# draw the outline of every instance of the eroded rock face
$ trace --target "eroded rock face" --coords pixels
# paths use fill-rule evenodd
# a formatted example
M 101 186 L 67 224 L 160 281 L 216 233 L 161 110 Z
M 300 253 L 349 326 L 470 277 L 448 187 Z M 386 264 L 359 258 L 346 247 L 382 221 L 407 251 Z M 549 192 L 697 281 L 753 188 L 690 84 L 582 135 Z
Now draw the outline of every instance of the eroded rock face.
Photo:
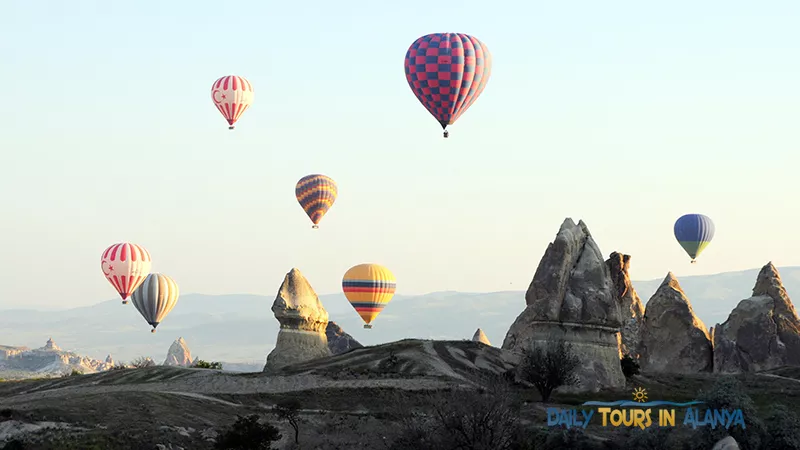
M 268 356 L 263 372 L 274 372 L 287 365 L 306 361 L 331 355 L 326 335 L 326 330 L 328 323 L 328 314 L 310 284 L 297 268 L 293 268 L 285 277 L 277 296 L 271 308 L 280 325 L 276 346 Z
M 676 277 L 670 272 L 647 304 L 641 329 L 641 340 L 638 347 L 640 352 L 639 363 L 643 372 L 685 373 L 711 372 L 713 367 L 713 353 L 711 337 L 706 326 L 695 314 L 689 300 L 683 291 Z
M 478 328 L 474 334 L 472 338 L 472 341 L 479 342 L 483 343 L 483 344 L 491 346 L 491 344 L 488 338 L 481 328 Z
M 762 268 L 759 274 L 751 297 L 740 302 L 723 324 L 716 325 L 714 329 L 714 371 L 720 373 L 731 373 L 766 370 L 786 365 L 800 365 L 800 320 L 794 307 L 782 284 L 778 271 L 771 262 Z
M 337 324 L 331 321 L 327 323 L 326 332 L 326 336 L 329 348 L 332 354 L 336 355 L 339 354 L 344 353 L 350 350 L 363 347 L 360 343 L 347 333 Z
M 191 352 L 185 340 L 181 337 L 180 337 L 172 343 L 169 349 L 163 365 L 168 366 L 175 366 L 188 367 L 192 366 L 193 361 Z
M 108 363 L 63 350 L 50 338 L 44 346 L 36 349 L 29 349 L 25 347 L 2 347 L 4 358 L 0 358 L 0 370 L 4 370 L 35 373 L 39 376 L 69 374 L 74 370 L 85 374 L 98 372 L 110 369 L 113 365 Z
M 541 260 L 526 295 L 527 306 L 511 326 L 502 345 L 503 349 L 512 350 L 541 345 L 552 339 L 564 339 L 571 342 L 582 364 L 578 371 L 579 385 L 564 390 L 596 391 L 603 387 L 624 387 L 625 379 L 620 366 L 620 328 L 623 323 L 618 292 L 611 278 L 610 270 L 584 222 L 580 221 L 577 225 L 569 218 L 563 223 L 554 242 L 550 244 Z
M 620 309 L 622 317 L 622 324 L 620 332 L 621 354 L 628 354 L 635 358 L 638 357 L 639 351 L 637 347 L 640 340 L 640 330 L 644 314 L 644 308 L 640 299 L 631 282 L 629 272 L 631 256 L 613 252 L 606 261 L 614 287 L 615 292 L 620 302 Z

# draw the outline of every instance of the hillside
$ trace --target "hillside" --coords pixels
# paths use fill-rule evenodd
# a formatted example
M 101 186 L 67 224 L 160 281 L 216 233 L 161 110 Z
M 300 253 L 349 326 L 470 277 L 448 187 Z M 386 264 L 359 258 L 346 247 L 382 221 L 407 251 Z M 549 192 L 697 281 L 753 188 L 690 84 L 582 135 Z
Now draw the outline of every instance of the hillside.
M 478 387 L 490 389 L 499 382 L 487 376 L 508 367 L 501 350 L 472 342 L 406 340 L 352 351 L 344 354 L 290 367 L 280 374 L 235 374 L 211 370 L 168 367 L 116 370 L 95 374 L 47 380 L 0 383 L 0 440 L 26 430 L 27 436 L 46 440 L 61 439 L 79 448 L 152 449 L 157 444 L 172 444 L 195 450 L 211 449 L 210 440 L 235 420 L 236 416 L 258 413 L 279 427 L 284 436 L 278 448 L 288 449 L 291 431 L 286 423 L 277 420 L 269 409 L 277 402 L 288 399 L 299 400 L 301 408 L 301 441 L 305 448 L 333 449 L 338 448 L 363 449 L 383 448 L 402 434 L 401 423 L 406 414 L 431 408 L 433 391 L 447 392 L 446 388 L 460 388 L 453 394 L 466 398 Z M 714 376 L 661 376 L 638 379 L 623 390 L 578 395 L 556 394 L 550 406 L 572 407 L 588 400 L 616 400 L 629 397 L 634 385 L 646 388 L 650 397 L 682 401 L 690 400 L 713 383 Z M 796 369 L 789 368 L 740 378 L 761 412 L 778 400 L 796 411 L 800 400 Z M 535 392 L 514 386 L 512 397 L 531 402 L 523 405 L 520 414 L 525 423 L 541 427 L 547 422 L 544 408 Z M 586 432 L 608 439 L 615 431 L 593 424 Z M 59 447 L 40 445 L 30 448 L 52 450 Z M 55 429 L 37 431 L 45 423 Z M 393 355 L 398 359 L 390 365 Z
M 60 311 L 5 310 L 0 315 L 0 344 L 33 346 L 52 335 L 62 346 L 79 354 L 101 359 L 110 354 L 117 360 L 128 361 L 140 356 L 150 356 L 157 361 L 163 361 L 170 344 L 181 335 L 189 342 L 193 352 L 202 359 L 246 364 L 248 368 L 261 366 L 274 345 L 279 326 L 270 309 L 274 295 L 224 295 L 216 296 L 188 294 L 182 296 L 178 305 L 154 335 L 149 333 L 147 325 L 130 305 L 122 306 L 117 299 L 91 306 Z M 494 345 L 501 345 L 509 326 L 525 306 L 524 292 L 509 291 L 490 293 L 439 292 L 416 296 L 397 295 L 377 320 L 373 330 L 363 330 L 361 321 L 341 294 L 319 296 L 333 320 L 364 345 L 371 345 L 408 338 L 454 340 L 469 338 L 480 326 Z M 758 269 L 710 275 L 681 277 L 680 283 L 692 302 L 696 314 L 709 326 L 722 322 L 739 301 L 750 295 Z M 779 269 L 789 295 L 800 295 L 800 267 L 785 267 Z M 644 302 L 650 297 L 662 279 L 633 282 Z M 455 311 L 458 315 L 458 321 L 450 319 Z

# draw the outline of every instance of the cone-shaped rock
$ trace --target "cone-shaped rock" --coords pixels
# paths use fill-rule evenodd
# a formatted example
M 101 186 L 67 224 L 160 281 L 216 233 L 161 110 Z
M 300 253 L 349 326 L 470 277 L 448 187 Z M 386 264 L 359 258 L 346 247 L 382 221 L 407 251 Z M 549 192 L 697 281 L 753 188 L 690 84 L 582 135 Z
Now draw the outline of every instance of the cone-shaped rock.
M 274 372 L 287 365 L 310 360 L 331 355 L 326 336 L 326 330 L 328 323 L 328 314 L 312 287 L 298 269 L 293 268 L 285 277 L 277 296 L 271 308 L 280 325 L 276 346 L 268 356 L 264 369 L 265 372 Z
M 502 349 L 513 350 L 542 345 L 553 339 L 563 339 L 572 343 L 575 352 L 583 363 L 577 372 L 579 384 L 562 390 L 597 390 L 602 387 L 622 387 L 626 382 L 621 370 L 619 341 L 622 318 L 618 295 L 605 260 L 583 221 L 576 224 L 568 217 L 562 224 L 554 242 L 550 244 L 540 262 L 526 295 L 527 306 L 511 326 L 502 345 Z
M 646 305 L 644 318 L 641 329 L 641 340 L 639 345 L 640 355 L 639 361 L 642 371 L 673 373 L 695 373 L 712 371 L 713 357 L 712 343 L 707 327 L 694 313 L 692 306 L 674 275 L 670 272 Z
M 327 323 L 326 332 L 326 336 L 328 343 L 328 347 L 333 355 L 344 353 L 350 350 L 364 347 L 360 343 L 342 329 L 337 323 L 331 321 Z
M 759 274 L 751 297 L 741 301 L 731 313 L 725 323 L 716 325 L 714 331 L 714 371 L 721 373 L 731 373 L 766 370 L 787 365 L 800 365 L 800 320 L 794 307 L 782 284 L 778 271 L 770 262 L 762 268 Z
M 640 299 L 632 284 L 629 274 L 631 256 L 613 252 L 606 262 L 609 270 L 616 294 L 620 302 L 620 308 L 622 316 L 621 339 L 621 351 L 623 355 L 628 354 L 634 357 L 638 357 L 639 352 L 637 347 L 640 339 L 640 330 L 644 314 L 644 308 Z
M 491 344 L 488 338 L 481 328 L 478 328 L 474 334 L 472 338 L 472 341 L 479 342 L 483 343 L 483 344 L 491 346 Z
M 193 361 L 191 352 L 185 340 L 181 337 L 180 337 L 172 343 L 169 349 L 163 365 L 168 366 L 175 366 L 190 367 Z

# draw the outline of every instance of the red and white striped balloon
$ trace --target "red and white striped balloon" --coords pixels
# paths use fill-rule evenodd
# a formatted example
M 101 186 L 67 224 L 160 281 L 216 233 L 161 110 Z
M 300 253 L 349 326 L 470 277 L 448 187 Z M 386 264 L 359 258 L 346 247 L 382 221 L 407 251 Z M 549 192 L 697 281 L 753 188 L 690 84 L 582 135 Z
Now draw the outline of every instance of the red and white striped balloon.
M 217 108 L 228 122 L 230 131 L 234 129 L 233 125 L 240 117 L 252 104 L 254 97 L 254 91 L 250 82 L 243 77 L 233 75 L 229 75 L 220 78 L 213 83 L 211 91 L 212 100 Z
M 110 246 L 103 253 L 101 259 L 101 268 L 106 278 L 118 292 L 122 299 L 123 304 L 127 304 L 127 299 L 142 283 L 150 272 L 151 268 L 151 258 L 149 252 L 144 248 L 138 245 L 130 243 L 118 243 Z

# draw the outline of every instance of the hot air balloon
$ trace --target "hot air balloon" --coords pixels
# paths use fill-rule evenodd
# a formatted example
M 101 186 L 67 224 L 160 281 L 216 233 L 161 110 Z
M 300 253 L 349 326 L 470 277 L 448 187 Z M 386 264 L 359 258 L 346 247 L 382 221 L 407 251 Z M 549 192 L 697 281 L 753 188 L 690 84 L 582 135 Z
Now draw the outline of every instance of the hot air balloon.
M 303 209 L 311 220 L 313 224 L 312 228 L 319 228 L 318 224 L 322 218 L 332 206 L 337 198 L 338 192 L 336 183 L 330 178 L 324 175 L 316 174 L 312 174 L 302 178 L 297 182 L 295 192 L 297 200 Z
M 414 41 L 407 51 L 404 64 L 407 81 L 416 97 L 441 125 L 444 131 L 443 135 L 446 139 L 449 134 L 446 127 L 455 123 L 458 118 L 473 104 L 483 91 L 491 75 L 492 57 L 486 45 L 475 37 L 460 33 L 435 33 L 423 36 Z
M 394 295 L 396 287 L 396 280 L 393 274 L 386 268 L 377 264 L 360 264 L 349 269 L 345 274 L 342 281 L 342 286 L 345 296 L 365 323 L 364 328 L 372 328 L 371 322 L 378 316 Z
M 169 277 L 159 273 L 152 273 L 146 277 L 140 288 L 135 291 L 131 297 L 132 302 L 138 311 L 153 328 L 150 332 L 155 333 L 156 328 L 176 305 L 179 297 L 179 286 Z
M 250 82 L 243 77 L 232 75 L 228 75 L 217 79 L 213 84 L 211 90 L 212 99 L 215 105 L 228 122 L 230 131 L 234 129 L 234 124 L 240 117 L 251 105 L 254 99 L 254 91 Z
M 698 256 L 710 243 L 714 236 L 715 232 L 715 227 L 712 220 L 707 216 L 700 214 L 687 214 L 680 217 L 674 224 L 674 235 L 678 242 L 692 259 L 690 263 L 695 263 Z
M 129 296 L 139 287 L 151 270 L 151 258 L 149 252 L 144 248 L 138 245 L 130 243 L 119 243 L 109 246 L 101 255 L 101 269 L 107 279 L 117 291 L 122 299 L 122 304 L 126 304 Z

